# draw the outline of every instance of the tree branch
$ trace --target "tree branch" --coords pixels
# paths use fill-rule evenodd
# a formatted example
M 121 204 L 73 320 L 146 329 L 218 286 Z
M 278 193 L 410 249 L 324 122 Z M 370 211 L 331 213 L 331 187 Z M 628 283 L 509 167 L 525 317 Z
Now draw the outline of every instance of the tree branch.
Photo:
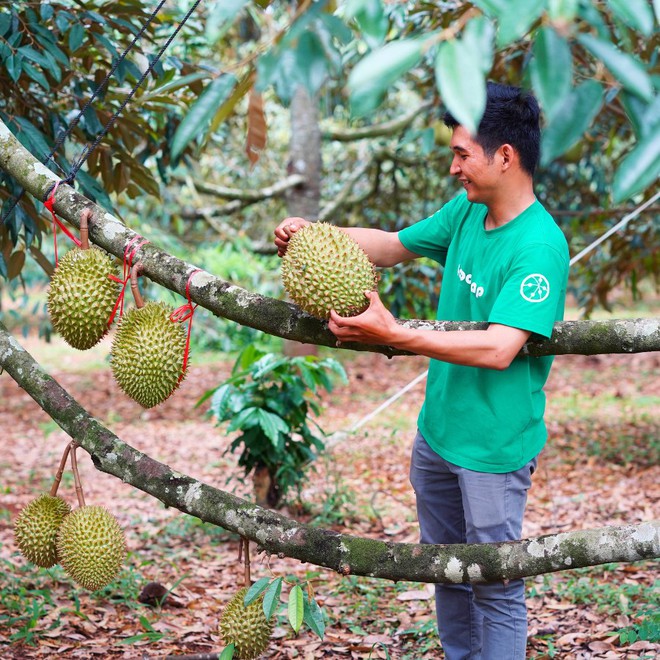
M 323 139 L 343 142 L 356 141 L 356 140 L 390 136 L 400 132 L 406 128 L 416 117 L 432 105 L 432 101 L 426 101 L 416 108 L 401 116 L 395 119 L 375 125 L 351 129 L 343 129 L 333 128 L 327 129 L 322 132 Z
M 56 423 L 90 454 L 97 468 L 188 514 L 236 533 L 255 542 L 268 553 L 278 553 L 333 570 L 345 575 L 352 574 L 395 580 L 441 583 L 477 582 L 516 578 L 613 562 L 629 562 L 660 557 L 660 521 L 555 534 L 515 542 L 466 545 L 427 545 L 386 542 L 343 534 L 302 524 L 175 471 L 125 443 L 94 418 L 35 361 L 0 322 L 0 364 Z
M 199 271 L 192 278 L 190 285 L 190 298 L 216 315 L 272 335 L 304 343 L 337 347 L 336 337 L 328 330 L 326 322 L 310 317 L 295 305 L 251 292 L 204 271 Z M 633 353 L 660 350 L 660 318 L 628 320 L 586 321 L 568 321 L 557 323 L 551 339 L 531 339 L 523 349 L 523 353 L 534 356 L 570 354 Z M 65 184 L 58 186 L 54 207 L 57 214 L 78 228 L 80 213 L 86 207 L 93 207 L 94 215 L 90 222 L 90 240 L 118 258 L 123 259 L 125 247 L 138 235 L 123 225 L 118 219 Z M 0 120 L 0 168 L 15 178 L 22 187 L 35 197 L 42 200 L 58 179 L 52 172 L 33 157 L 18 141 Z M 135 258 L 143 262 L 142 273 L 158 284 L 185 297 L 188 278 L 197 267 L 171 255 L 150 243 L 140 248 Z M 404 326 L 439 331 L 486 329 L 487 323 L 413 320 L 401 322 Z M 390 356 L 410 354 L 391 347 L 352 343 L 342 343 L 341 347 L 352 350 L 377 352 Z
M 249 203 L 253 203 L 281 195 L 291 188 L 305 183 L 305 177 L 299 174 L 293 174 L 269 186 L 255 190 L 248 190 L 226 187 L 209 183 L 199 180 L 194 180 L 195 189 L 199 192 L 226 199 L 237 200 Z

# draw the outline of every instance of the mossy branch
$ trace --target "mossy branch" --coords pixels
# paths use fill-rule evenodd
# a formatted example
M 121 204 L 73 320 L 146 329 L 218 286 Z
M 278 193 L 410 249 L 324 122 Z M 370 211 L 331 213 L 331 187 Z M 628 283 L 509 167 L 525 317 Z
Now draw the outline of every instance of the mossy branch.
M 386 542 L 343 534 L 306 525 L 255 505 L 174 470 L 125 443 L 91 415 L 47 373 L 0 323 L 0 365 L 77 444 L 88 452 L 97 468 L 192 516 L 232 531 L 254 542 L 267 553 L 278 553 L 339 572 L 395 580 L 448 583 L 485 581 L 516 578 L 613 562 L 629 562 L 660 557 L 660 521 L 555 534 L 509 543 L 464 545 L 426 545 Z
M 276 336 L 304 343 L 336 347 L 336 339 L 328 329 L 326 323 L 306 315 L 296 305 L 253 293 L 204 271 L 200 271 L 193 276 L 190 288 L 191 299 L 216 315 Z M 634 353 L 660 350 L 660 318 L 596 321 L 570 321 L 557 323 L 551 339 L 532 339 L 522 351 L 533 356 L 569 354 Z M 60 185 L 57 191 L 54 208 L 60 217 L 79 228 L 80 212 L 89 205 L 95 210 L 89 229 L 92 242 L 119 258 L 123 258 L 125 248 L 137 235 L 111 214 L 99 207 L 67 185 Z M 39 162 L 18 141 L 4 123 L 0 120 L 0 168 L 15 178 L 31 195 L 42 200 L 57 180 L 56 175 Z M 142 273 L 162 286 L 184 296 L 189 275 L 197 268 L 150 243 L 140 248 L 138 257 L 143 263 Z M 446 322 L 414 320 L 401 323 L 407 326 L 443 331 L 483 329 L 487 324 L 468 322 Z M 342 349 L 377 352 L 390 356 L 409 354 L 391 347 L 343 342 Z

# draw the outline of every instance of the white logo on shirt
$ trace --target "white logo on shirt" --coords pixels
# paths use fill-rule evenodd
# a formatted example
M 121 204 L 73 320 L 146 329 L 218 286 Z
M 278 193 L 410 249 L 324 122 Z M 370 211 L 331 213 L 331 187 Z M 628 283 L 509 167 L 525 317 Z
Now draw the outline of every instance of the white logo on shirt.
M 472 274 L 470 273 L 466 274 L 459 264 L 457 273 L 460 281 L 464 282 L 470 286 L 470 290 L 472 294 L 474 294 L 476 298 L 480 298 L 484 293 L 484 287 L 479 285 L 472 281 Z
M 524 278 L 521 284 L 520 291 L 521 296 L 527 301 L 533 303 L 537 303 L 542 302 L 548 298 L 550 290 L 550 286 L 549 282 L 545 276 L 541 274 L 530 274 Z

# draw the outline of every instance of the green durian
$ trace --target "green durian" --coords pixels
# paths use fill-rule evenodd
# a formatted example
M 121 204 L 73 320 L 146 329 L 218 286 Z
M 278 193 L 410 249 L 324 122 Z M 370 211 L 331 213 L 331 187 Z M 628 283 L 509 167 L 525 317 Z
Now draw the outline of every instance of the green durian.
M 144 307 L 131 309 L 122 317 L 112 343 L 110 363 L 113 374 L 120 387 L 127 395 L 146 408 L 150 408 L 167 399 L 178 386 L 183 369 L 184 355 L 186 343 L 186 333 L 181 324 L 170 319 L 173 308 L 163 302 L 149 302 Z
M 127 553 L 124 534 L 116 518 L 106 509 L 100 506 L 83 506 L 76 509 L 66 516 L 58 531 L 56 544 L 58 559 L 66 573 L 76 582 L 90 591 L 95 591 L 107 585 L 117 577 Z
M 21 511 L 15 520 L 14 527 L 15 541 L 22 555 L 29 561 L 39 566 L 47 568 L 57 564 L 56 537 L 58 530 L 64 519 L 71 511 L 70 505 L 60 497 L 43 494 L 28 503 Z
M 225 645 L 234 644 L 235 650 L 234 657 L 240 660 L 252 660 L 259 657 L 267 647 L 275 625 L 274 617 L 268 620 L 263 611 L 263 596 L 258 597 L 246 607 L 243 602 L 248 588 L 244 587 L 233 596 L 222 612 L 219 623 L 219 631 Z
M 378 279 L 374 266 L 365 252 L 347 233 L 328 223 L 319 222 L 306 225 L 293 234 L 281 263 L 282 282 L 291 299 L 307 313 L 321 319 L 327 319 L 332 309 L 342 316 L 354 316 L 365 310 L 369 303 L 363 292 L 375 290 Z
M 84 249 L 74 247 L 60 260 L 51 279 L 47 297 L 47 307 L 54 330 L 71 346 L 80 350 L 86 350 L 97 344 L 107 332 L 109 319 L 120 292 L 120 283 L 111 279 L 110 275 L 119 277 L 118 267 L 108 254 L 95 247 Z

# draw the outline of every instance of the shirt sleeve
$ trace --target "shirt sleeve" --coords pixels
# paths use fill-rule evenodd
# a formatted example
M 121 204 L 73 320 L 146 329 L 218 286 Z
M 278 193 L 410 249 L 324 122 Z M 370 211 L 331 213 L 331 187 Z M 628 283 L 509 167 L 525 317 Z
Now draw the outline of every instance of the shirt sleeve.
M 540 243 L 526 246 L 515 256 L 507 273 L 501 290 L 488 317 L 488 321 L 521 329 L 549 338 L 552 333 L 555 321 L 561 320 L 563 315 L 568 273 L 568 255 L 550 244 Z
M 418 255 L 428 257 L 440 263 L 444 266 L 446 261 L 448 248 L 452 237 L 455 218 L 464 212 L 463 208 L 467 202 L 466 196 L 462 195 L 451 200 L 431 216 L 399 231 L 398 235 L 401 242 L 405 248 Z

